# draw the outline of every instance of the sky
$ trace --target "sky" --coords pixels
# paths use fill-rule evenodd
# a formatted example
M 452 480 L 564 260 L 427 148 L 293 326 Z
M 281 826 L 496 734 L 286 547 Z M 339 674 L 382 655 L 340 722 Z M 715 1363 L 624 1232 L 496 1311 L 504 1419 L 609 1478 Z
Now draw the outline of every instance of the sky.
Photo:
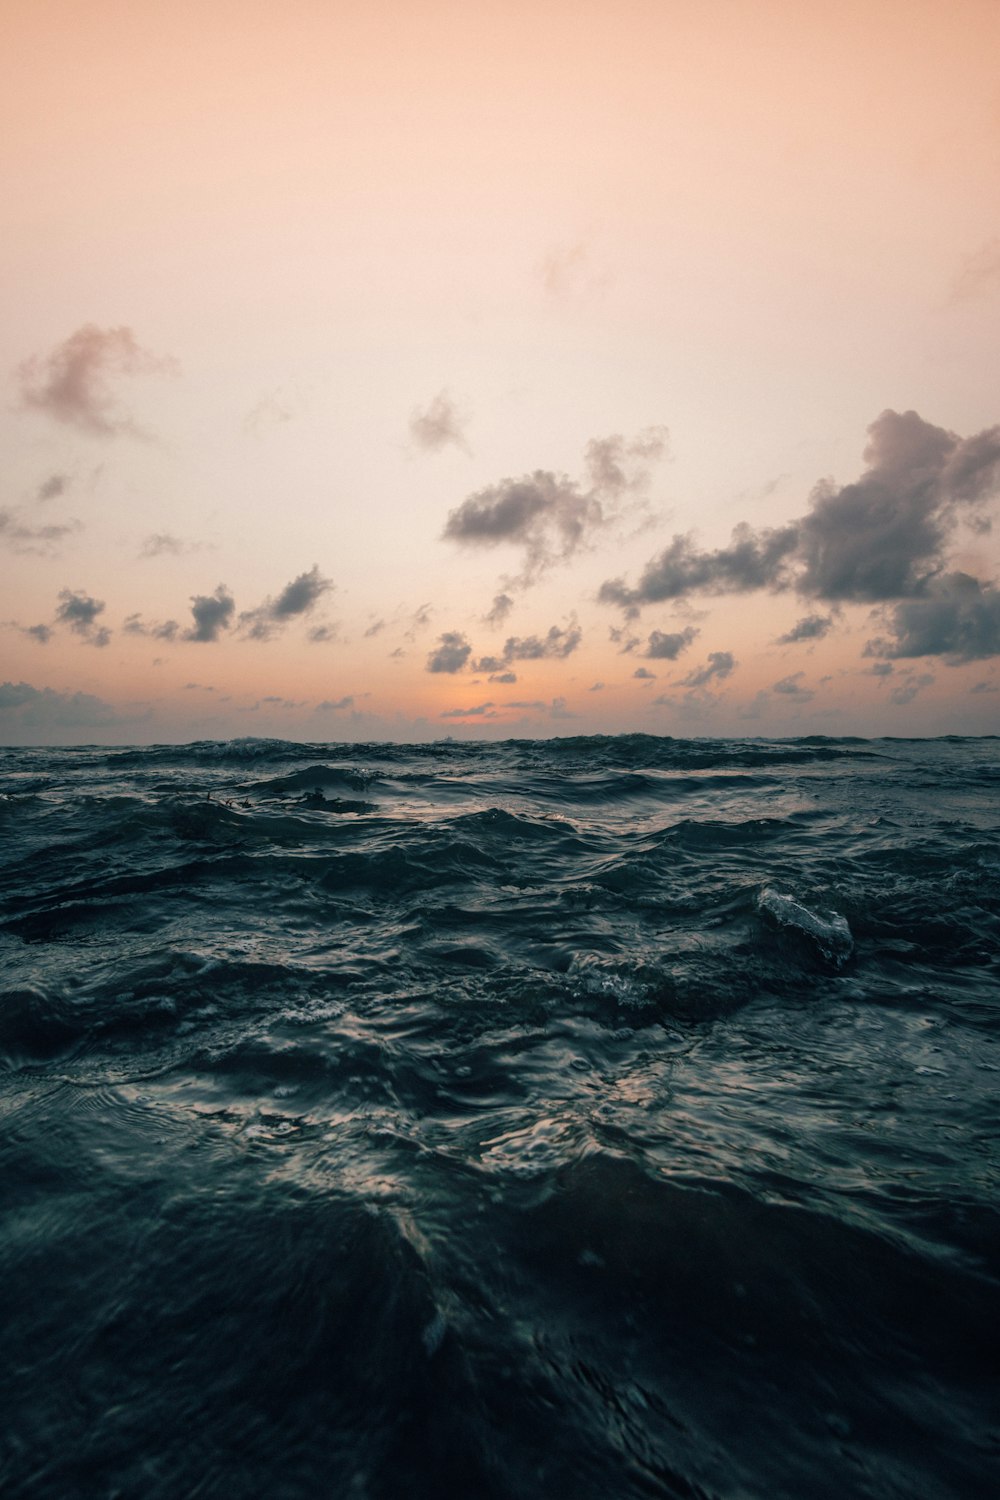
M 0 715 L 0 744 L 147 743 L 252 735 L 310 741 L 413 741 L 636 732 L 690 736 L 982 734 L 1000 732 L 1000 12 L 997 0 L 847 0 L 833 8 L 799 0 L 47 0 L 0 0 Z

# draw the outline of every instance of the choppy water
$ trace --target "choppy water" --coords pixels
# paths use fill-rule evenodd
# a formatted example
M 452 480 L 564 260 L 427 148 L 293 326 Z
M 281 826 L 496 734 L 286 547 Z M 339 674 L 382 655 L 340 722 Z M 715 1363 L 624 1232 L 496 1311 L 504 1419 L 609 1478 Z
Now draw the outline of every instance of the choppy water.
M 246 741 L 175 748 L 0 750 L 0 1210 L 0 1488 L 6 1497 L 353 1497 L 357 1500 L 709 1497 L 991 1497 L 1000 1491 L 998 1148 L 1000 1094 L 1000 741 L 683 741 L 639 736 L 486 745 L 348 746 Z

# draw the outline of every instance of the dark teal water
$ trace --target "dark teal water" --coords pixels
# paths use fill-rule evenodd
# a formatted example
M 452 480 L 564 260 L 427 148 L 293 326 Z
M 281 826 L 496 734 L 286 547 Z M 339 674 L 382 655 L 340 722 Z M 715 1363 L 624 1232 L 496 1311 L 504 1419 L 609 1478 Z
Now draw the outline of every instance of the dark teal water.
M 720 1500 L 991 1497 L 999 1492 L 1000 741 L 684 741 L 638 736 L 481 745 L 355 746 L 246 741 L 169 748 L 0 750 L 0 1490 L 6 1497 L 287 1497 Z

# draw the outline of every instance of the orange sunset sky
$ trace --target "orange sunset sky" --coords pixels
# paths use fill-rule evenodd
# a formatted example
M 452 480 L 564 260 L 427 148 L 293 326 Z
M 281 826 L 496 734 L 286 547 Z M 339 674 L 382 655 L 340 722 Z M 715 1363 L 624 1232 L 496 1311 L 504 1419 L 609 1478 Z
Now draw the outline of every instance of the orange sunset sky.
M 251 734 L 320 741 L 631 732 L 696 735 L 985 733 L 1000 729 L 1000 543 L 996 527 L 1000 476 L 1000 7 L 995 0 L 818 4 L 805 0 L 367 0 L 0 0 L 2 471 L 0 478 L 0 743 L 149 742 Z

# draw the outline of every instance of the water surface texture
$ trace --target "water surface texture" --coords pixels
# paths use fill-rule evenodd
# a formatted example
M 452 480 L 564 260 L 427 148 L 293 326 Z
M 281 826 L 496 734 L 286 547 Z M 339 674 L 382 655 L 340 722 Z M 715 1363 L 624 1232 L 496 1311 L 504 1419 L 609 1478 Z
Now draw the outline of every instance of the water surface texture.
M 255 740 L 176 747 L 0 751 L 0 1412 L 0 1488 L 6 1497 L 270 1497 L 700 1500 L 993 1497 L 1000 1491 L 998 1137 L 1000 1113 L 1000 741 L 687 741 L 637 736 L 478 745 L 305 745 Z

